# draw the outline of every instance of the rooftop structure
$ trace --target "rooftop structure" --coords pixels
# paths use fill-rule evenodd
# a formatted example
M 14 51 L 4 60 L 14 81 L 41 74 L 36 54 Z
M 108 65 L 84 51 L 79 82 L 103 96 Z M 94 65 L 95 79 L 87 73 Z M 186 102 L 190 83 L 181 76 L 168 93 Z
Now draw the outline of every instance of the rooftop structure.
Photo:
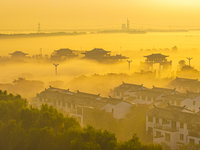
M 73 58 L 77 58 L 78 56 L 78 54 L 76 54 L 75 55 L 74 50 L 71 50 L 67 48 L 65 49 L 54 50 L 54 51 L 51 55 L 51 60 L 54 61 L 58 62 L 71 59 Z
M 152 134 L 153 136 L 153 142 L 159 144 L 163 145 L 163 149 L 171 149 L 175 150 L 177 149 L 181 149 L 182 146 L 189 144 L 199 144 L 200 140 L 200 121 L 199 112 L 197 113 L 196 114 L 189 110 L 184 106 L 181 107 L 179 106 L 168 105 L 167 107 L 163 108 L 155 107 L 146 113 L 146 130 L 147 132 Z
M 176 88 L 177 91 L 182 92 L 186 92 L 187 90 L 191 92 L 200 92 L 200 81 L 197 80 L 199 79 L 196 79 L 182 78 L 176 77 L 177 78 L 173 80 L 166 86 L 173 89 L 174 88 Z
M 87 116 L 86 112 L 89 112 L 88 109 L 97 110 L 104 110 L 113 114 L 113 118 L 114 117 L 118 119 L 124 118 L 126 114 L 130 112 L 132 105 L 132 104 L 125 101 L 122 100 L 124 99 L 120 99 L 109 97 L 101 97 L 99 93 L 98 95 L 94 94 L 86 93 L 78 91 L 75 93 L 68 90 L 56 88 L 50 86 L 48 89 L 46 89 L 40 93 L 36 96 L 35 100 L 31 103 L 38 107 L 39 107 L 43 104 L 47 104 L 53 106 L 59 110 L 63 111 L 69 115 L 69 116 L 76 117 L 81 124 L 82 126 L 84 121 L 84 117 L 88 117 Z M 87 109 L 87 111 L 84 110 Z
M 153 65 L 157 63 L 159 64 L 159 70 L 163 69 L 164 70 L 171 69 L 172 61 L 169 61 L 165 58 L 170 56 L 165 55 L 160 54 L 162 53 L 155 53 L 157 54 L 146 55 L 148 56 L 142 56 L 147 58 L 146 59 L 145 62 L 141 62 L 141 64 L 143 68 L 143 69 L 148 70 L 153 70 Z
M 129 58 L 121 55 L 121 54 L 119 55 L 111 56 L 111 51 L 105 51 L 104 49 L 100 48 L 94 48 L 93 50 L 89 51 L 87 51 L 81 54 L 84 54 L 85 56 L 84 58 L 88 59 L 92 59 L 102 62 L 112 62 L 121 60 Z
M 21 51 L 16 51 L 12 53 L 9 53 L 10 56 L 11 54 L 11 58 L 26 58 L 26 55 L 28 55 L 28 53 L 25 53 Z

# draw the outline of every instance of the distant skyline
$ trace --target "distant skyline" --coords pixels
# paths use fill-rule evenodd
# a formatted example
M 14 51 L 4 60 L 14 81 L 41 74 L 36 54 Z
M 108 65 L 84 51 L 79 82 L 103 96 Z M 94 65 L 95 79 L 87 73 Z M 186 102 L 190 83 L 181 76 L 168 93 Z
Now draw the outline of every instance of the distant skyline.
M 128 17 L 130 21 L 130 28 L 144 29 L 149 28 L 157 29 L 176 28 L 183 29 L 200 28 L 200 21 L 199 17 L 200 15 L 200 0 L 138 0 L 140 1 L 132 0 L 72 0 L 28 0 L 0 0 L 0 21 L 1 19 L 0 29 L 1 31 L 6 30 L 37 30 L 38 23 L 42 24 L 41 25 L 41 30 L 62 29 L 93 29 L 106 28 L 110 29 L 112 28 L 117 29 L 115 28 L 121 29 L 121 24 L 125 24 Z

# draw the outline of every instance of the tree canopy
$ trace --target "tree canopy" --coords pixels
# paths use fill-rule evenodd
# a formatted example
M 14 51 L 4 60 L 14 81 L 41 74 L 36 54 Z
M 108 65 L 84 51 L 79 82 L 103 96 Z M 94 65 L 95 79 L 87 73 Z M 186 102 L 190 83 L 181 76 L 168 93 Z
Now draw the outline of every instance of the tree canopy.
M 117 143 L 116 135 L 106 130 L 95 129 L 94 127 L 89 125 L 83 128 L 82 129 L 80 125 L 76 119 L 64 115 L 51 106 L 43 105 L 40 109 L 31 107 L 27 107 L 27 101 L 19 95 L 15 95 L 9 94 L 5 91 L 0 91 L 0 143 L 0 149 L 13 150 L 66 150 L 119 150 L 131 150 L 136 148 L 148 150 L 149 149 L 156 149 L 160 150 L 162 148 L 158 145 L 144 145 L 140 142 L 138 137 L 135 134 L 132 139 L 126 142 Z

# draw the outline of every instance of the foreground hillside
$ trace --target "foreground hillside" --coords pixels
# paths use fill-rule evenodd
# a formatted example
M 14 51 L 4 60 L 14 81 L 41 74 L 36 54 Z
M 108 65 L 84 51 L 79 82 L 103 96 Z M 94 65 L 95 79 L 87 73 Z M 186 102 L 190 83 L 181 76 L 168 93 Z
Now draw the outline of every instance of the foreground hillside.
M 44 105 L 40 109 L 29 107 L 28 108 L 26 99 L 22 99 L 20 95 L 15 95 L 9 94 L 5 91 L 0 91 L 0 144 L 0 149 L 9 150 L 61 150 L 67 149 L 72 150 L 132 150 L 132 149 L 136 150 L 143 149 L 148 150 L 153 149 L 158 150 L 163 149 L 158 145 L 145 145 L 140 142 L 138 137 L 134 134 L 131 140 L 124 142 L 118 143 L 115 135 L 105 130 L 98 130 L 91 126 L 88 126 L 84 128 L 81 128 L 78 122 L 73 118 L 71 118 L 60 113 L 57 110 L 50 106 Z

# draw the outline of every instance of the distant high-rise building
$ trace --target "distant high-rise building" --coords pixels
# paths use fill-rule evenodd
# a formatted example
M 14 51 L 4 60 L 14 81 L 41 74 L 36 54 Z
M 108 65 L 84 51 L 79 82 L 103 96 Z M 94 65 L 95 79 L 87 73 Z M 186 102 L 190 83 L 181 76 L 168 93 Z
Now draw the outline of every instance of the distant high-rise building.
M 126 24 L 122 24 L 122 30 L 126 30 Z
M 130 19 L 129 21 L 127 17 L 127 30 L 129 30 L 129 25 Z

